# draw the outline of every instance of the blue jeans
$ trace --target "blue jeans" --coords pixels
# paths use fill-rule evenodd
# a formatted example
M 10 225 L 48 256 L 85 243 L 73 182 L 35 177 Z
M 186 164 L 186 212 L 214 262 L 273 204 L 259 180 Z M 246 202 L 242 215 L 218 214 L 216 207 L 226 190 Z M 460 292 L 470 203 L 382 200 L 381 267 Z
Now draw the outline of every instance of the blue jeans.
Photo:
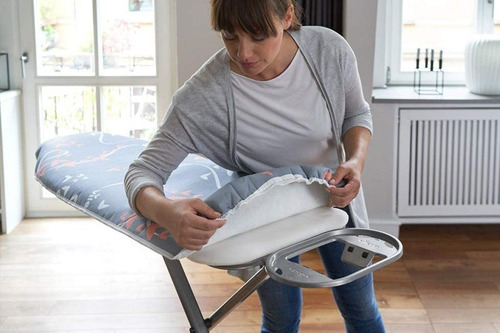
M 381 333 L 385 331 L 382 319 L 375 299 L 372 273 L 345 285 L 332 288 L 333 295 L 344 320 L 347 333 Z M 291 333 L 298 332 L 301 314 L 302 302 L 302 293 L 300 288 L 285 285 L 270 279 L 257 290 L 263 311 L 262 320 L 262 333 Z M 354 266 L 342 262 L 340 258 L 345 244 L 338 242 L 333 242 L 317 248 L 328 276 L 334 279 L 348 275 L 357 270 Z M 297 262 L 300 258 L 296 257 L 291 260 Z M 347 227 L 353 226 L 350 220 Z

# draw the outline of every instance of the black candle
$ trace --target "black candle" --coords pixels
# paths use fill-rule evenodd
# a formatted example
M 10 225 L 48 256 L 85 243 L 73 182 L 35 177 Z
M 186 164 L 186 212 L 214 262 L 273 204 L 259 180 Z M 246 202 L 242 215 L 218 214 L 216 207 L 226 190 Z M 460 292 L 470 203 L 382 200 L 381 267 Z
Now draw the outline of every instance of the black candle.
M 430 67 L 430 71 L 433 71 L 434 65 L 434 49 L 431 49 L 431 56 Z

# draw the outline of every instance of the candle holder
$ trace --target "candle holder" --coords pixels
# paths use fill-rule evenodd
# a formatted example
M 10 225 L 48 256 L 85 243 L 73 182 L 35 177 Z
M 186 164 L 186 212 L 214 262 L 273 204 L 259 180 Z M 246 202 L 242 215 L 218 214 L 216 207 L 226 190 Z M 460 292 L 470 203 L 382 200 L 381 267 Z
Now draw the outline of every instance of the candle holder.
M 422 70 L 417 68 L 414 72 L 413 86 L 416 93 L 420 95 L 442 95 L 444 87 L 444 71 L 441 69 L 435 70 Z

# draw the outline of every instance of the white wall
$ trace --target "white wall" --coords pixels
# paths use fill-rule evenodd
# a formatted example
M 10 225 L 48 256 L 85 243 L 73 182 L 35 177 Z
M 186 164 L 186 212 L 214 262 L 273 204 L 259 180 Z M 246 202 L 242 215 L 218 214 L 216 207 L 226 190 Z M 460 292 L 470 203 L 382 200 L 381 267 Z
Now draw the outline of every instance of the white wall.
M 343 34 L 346 39 L 353 49 L 356 55 L 365 98 L 369 103 L 371 100 L 372 90 L 374 58 L 375 40 L 376 24 L 377 6 L 378 0 L 344 0 L 344 29 Z
M 210 25 L 210 15 L 209 0 L 177 0 L 177 42 L 178 84 L 181 85 L 212 55 L 218 50 L 224 46 L 217 33 L 211 30 Z
M 378 0 L 369 1 L 363 0 L 345 0 L 344 35 L 356 54 L 365 97 L 370 104 L 374 123 L 374 135 L 371 141 L 363 175 L 363 184 L 368 213 L 372 227 L 395 233 L 394 223 L 397 219 L 395 212 L 395 174 L 396 174 L 394 148 L 396 144 L 395 129 L 397 125 L 397 113 L 391 108 L 385 105 L 371 103 L 373 83 L 375 38 L 377 23 L 377 16 Z
M 0 14 L 0 52 L 8 52 L 11 41 L 11 32 L 9 28 L 12 24 L 11 19 L 12 18 L 11 11 L 11 0 L 0 0 L 0 9 L 1 7 Z
M 11 89 L 16 89 L 21 88 L 22 84 L 21 77 L 21 72 L 19 59 L 21 55 L 20 48 L 20 41 L 18 25 L 17 5 L 17 0 L 0 0 L 0 52 L 7 52 L 9 55 L 10 79 Z

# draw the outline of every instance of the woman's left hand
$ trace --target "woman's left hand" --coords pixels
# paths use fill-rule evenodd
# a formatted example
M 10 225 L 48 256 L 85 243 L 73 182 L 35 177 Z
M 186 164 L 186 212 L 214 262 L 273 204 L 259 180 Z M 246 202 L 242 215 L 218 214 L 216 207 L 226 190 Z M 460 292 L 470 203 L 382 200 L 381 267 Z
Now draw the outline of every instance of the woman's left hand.
M 329 207 L 338 207 L 342 208 L 347 206 L 358 194 L 361 186 L 361 175 L 362 165 L 355 160 L 349 160 L 340 165 L 330 179 L 327 179 L 329 184 L 334 186 L 326 189 L 330 196 Z M 343 179 L 346 184 L 342 187 L 334 187 Z

